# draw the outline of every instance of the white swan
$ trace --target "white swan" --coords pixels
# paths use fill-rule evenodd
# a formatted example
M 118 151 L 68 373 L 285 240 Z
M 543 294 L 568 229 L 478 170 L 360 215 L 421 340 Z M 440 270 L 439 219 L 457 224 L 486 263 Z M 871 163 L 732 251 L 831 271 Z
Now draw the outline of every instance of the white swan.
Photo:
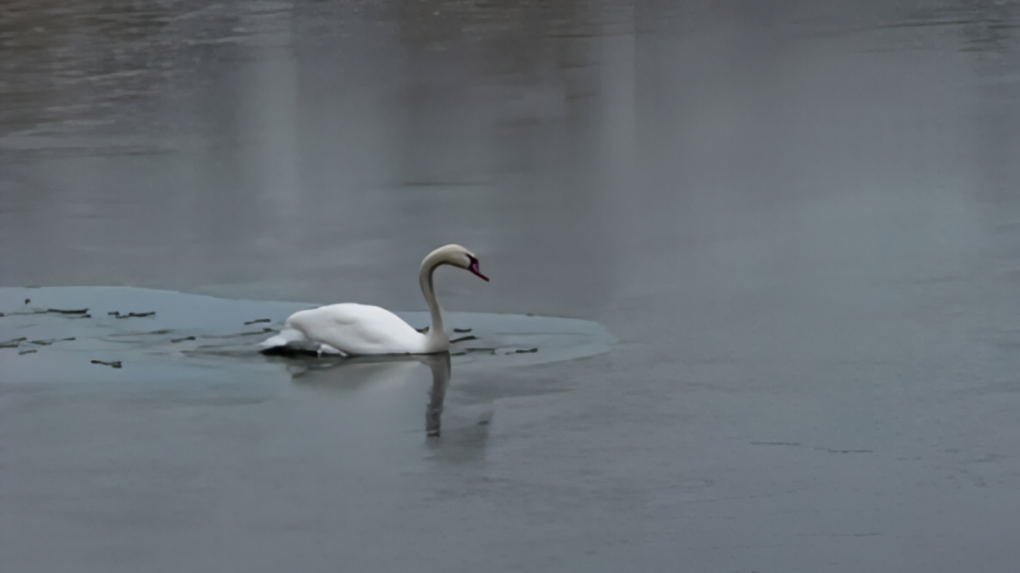
M 462 246 L 452 244 L 438 248 L 425 257 L 420 267 L 419 280 L 422 291 L 430 310 L 432 323 L 427 335 L 420 333 L 396 315 L 380 307 L 353 303 L 342 303 L 296 312 L 288 318 L 281 332 L 259 344 L 262 350 L 286 346 L 296 347 L 323 353 L 346 355 L 427 354 L 449 351 L 449 340 L 444 328 L 442 310 L 434 292 L 433 273 L 441 265 L 448 264 L 468 270 L 485 280 L 490 280 L 480 272 L 478 258 Z

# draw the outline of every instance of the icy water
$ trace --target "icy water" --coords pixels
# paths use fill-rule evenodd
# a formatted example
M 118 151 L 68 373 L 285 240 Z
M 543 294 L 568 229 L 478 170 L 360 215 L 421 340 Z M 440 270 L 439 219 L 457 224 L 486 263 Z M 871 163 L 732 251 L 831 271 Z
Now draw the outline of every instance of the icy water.
M 0 316 L 0 343 L 25 337 L 0 353 L 0 567 L 5 571 L 620 571 L 1009 571 L 1020 561 L 1020 441 L 1020 298 L 1020 6 L 1013 0 L 962 2 L 421 2 L 67 3 L 11 0 L 0 6 L 0 279 L 5 313 L 89 308 L 91 319 L 50 312 Z M 452 270 L 436 279 L 444 306 L 491 349 L 449 359 L 320 364 L 254 355 L 245 345 L 297 307 L 343 301 L 377 304 L 418 317 L 425 308 L 415 278 L 422 256 L 449 241 L 476 251 L 491 284 Z M 117 320 L 107 311 L 158 314 Z

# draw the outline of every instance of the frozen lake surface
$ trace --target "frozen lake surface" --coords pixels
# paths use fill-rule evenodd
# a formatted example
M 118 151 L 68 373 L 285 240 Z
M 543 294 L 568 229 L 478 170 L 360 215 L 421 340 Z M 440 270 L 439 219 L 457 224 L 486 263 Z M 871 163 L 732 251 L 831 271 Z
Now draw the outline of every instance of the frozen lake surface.
M 88 309 L 91 319 L 50 312 L 0 316 L 0 352 L 0 566 L 3 573 L 450 571 L 814 573 L 1012 571 L 1020 561 L 1020 295 L 1020 7 L 1015 0 L 804 2 L 792 1 L 572 2 L 424 1 L 128 2 L 5 0 L 0 15 L 0 313 Z M 295 308 L 350 301 L 403 310 L 416 326 L 426 325 L 416 274 L 421 256 L 449 242 L 475 251 L 491 284 L 454 270 L 437 273 L 437 291 L 457 328 L 473 330 L 449 360 L 320 361 L 256 355 L 250 346 Z M 157 314 L 116 319 L 110 312 Z

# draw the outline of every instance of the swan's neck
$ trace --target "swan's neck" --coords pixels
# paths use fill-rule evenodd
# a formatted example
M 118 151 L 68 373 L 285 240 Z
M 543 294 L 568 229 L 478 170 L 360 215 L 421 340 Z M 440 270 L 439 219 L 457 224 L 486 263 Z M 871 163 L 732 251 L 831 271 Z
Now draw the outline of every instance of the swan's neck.
M 423 295 L 430 309 L 431 319 L 432 323 L 429 332 L 427 336 L 431 339 L 436 340 L 443 340 L 447 339 L 444 326 L 442 309 L 436 296 L 433 281 L 433 274 L 440 262 L 428 257 L 423 262 L 420 271 L 419 279 Z

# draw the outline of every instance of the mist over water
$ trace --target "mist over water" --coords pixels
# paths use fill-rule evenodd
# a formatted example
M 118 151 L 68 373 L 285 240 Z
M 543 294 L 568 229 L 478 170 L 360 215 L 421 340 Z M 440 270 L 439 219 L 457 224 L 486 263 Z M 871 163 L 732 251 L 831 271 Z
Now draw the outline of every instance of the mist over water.
M 1017 440 L 1020 250 L 1020 5 L 1015 2 L 435 2 L 76 2 L 9 0 L 0 9 L 0 286 L 132 286 L 246 300 L 369 303 L 400 311 L 425 310 L 415 275 L 422 255 L 453 241 L 477 253 L 491 284 L 454 270 L 437 275 L 438 294 L 449 311 L 571 318 L 602 325 L 619 340 L 607 354 L 519 367 L 452 366 L 439 439 L 424 435 L 432 376 L 423 364 L 365 369 L 403 382 L 360 393 L 293 380 L 279 363 L 238 360 L 197 367 L 185 357 L 163 360 L 166 370 L 109 369 L 26 383 L 0 381 L 0 563 L 5 571 L 358 570 L 476 570 L 915 571 L 1007 570 L 1017 560 Z M 73 347 L 41 347 L 31 355 L 0 347 L 1 371 L 19 372 Z M 323 370 L 310 377 L 341 380 L 343 370 Z

